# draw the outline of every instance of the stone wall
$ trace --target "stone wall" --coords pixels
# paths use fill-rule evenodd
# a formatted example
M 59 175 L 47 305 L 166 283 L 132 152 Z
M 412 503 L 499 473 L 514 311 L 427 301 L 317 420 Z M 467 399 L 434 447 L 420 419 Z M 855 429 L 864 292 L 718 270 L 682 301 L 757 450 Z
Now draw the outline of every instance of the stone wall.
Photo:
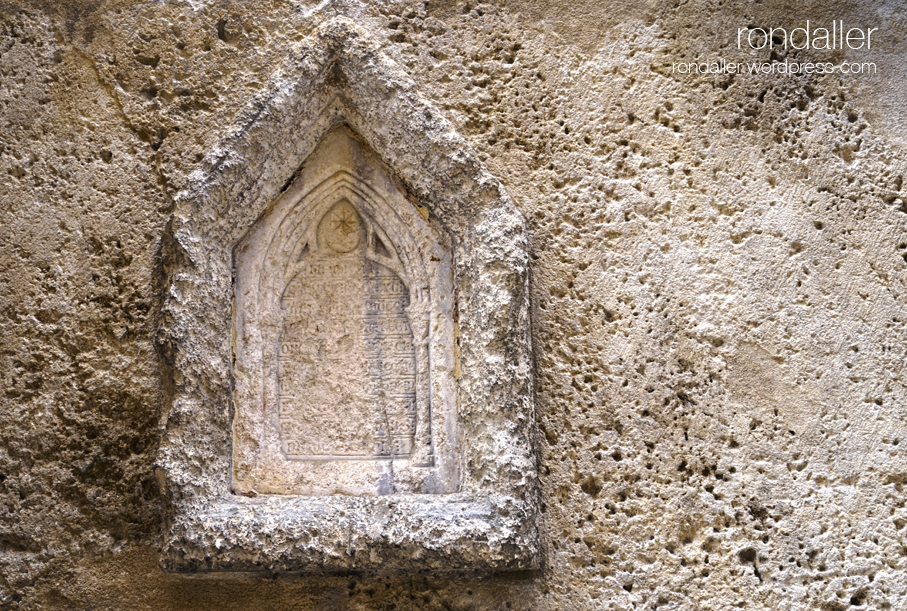
M 456 2 L 54 2 L 0 2 L 0 370 L 0 609 L 534 609 L 900 609 L 907 605 L 905 354 L 907 350 L 907 139 L 905 9 L 899 2 L 730 3 L 513 0 L 487 4 Z M 494 574 L 174 575 L 158 570 L 163 501 L 154 470 L 169 379 L 155 344 L 164 290 L 162 243 L 177 194 L 224 136 L 247 128 L 290 74 L 285 59 L 313 42 L 319 24 L 345 14 L 367 31 L 466 140 L 526 218 L 530 244 L 542 545 L 539 571 Z M 807 20 L 879 28 L 872 53 L 736 51 L 738 27 L 797 27 Z M 697 75 L 672 72 L 673 63 L 714 56 L 763 61 L 875 61 L 876 75 Z

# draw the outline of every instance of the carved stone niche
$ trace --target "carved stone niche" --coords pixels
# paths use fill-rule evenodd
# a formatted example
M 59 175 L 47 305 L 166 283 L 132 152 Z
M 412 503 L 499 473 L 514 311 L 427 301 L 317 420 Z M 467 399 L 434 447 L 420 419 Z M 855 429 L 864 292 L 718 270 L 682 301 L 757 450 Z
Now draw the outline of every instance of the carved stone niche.
M 240 494 L 365 495 L 457 492 L 458 474 L 453 286 L 450 239 L 419 212 L 392 177 L 345 126 L 333 129 L 309 158 L 291 185 L 236 248 L 234 327 L 236 346 L 233 436 L 233 491 Z
M 364 32 L 342 17 L 324 23 L 281 68 L 270 89 L 251 101 L 232 132 L 224 134 L 176 198 L 173 215 L 162 243 L 163 294 L 158 335 L 165 395 L 156 472 L 163 496 L 164 528 L 160 565 L 167 571 L 305 572 L 368 571 L 530 570 L 538 567 L 538 497 L 529 316 L 528 253 L 524 220 L 504 190 L 454 129 Z

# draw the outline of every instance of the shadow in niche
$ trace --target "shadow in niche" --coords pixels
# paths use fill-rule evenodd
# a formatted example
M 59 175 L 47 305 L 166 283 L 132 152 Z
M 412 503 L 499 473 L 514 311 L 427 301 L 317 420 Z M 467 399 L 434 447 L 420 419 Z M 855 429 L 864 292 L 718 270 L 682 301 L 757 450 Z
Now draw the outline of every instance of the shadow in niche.
M 345 123 L 332 127 L 296 173 L 294 181 L 234 248 L 235 341 L 235 444 L 233 491 L 240 494 L 367 495 L 452 493 L 458 488 L 454 402 L 457 387 L 452 376 L 454 315 L 450 240 L 408 200 L 402 183 Z

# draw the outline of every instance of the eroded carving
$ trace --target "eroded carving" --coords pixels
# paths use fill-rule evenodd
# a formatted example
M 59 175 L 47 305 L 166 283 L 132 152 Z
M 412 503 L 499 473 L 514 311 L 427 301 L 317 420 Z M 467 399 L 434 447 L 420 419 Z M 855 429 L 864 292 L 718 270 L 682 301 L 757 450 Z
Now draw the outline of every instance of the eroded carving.
M 237 250 L 236 310 L 237 356 L 234 433 L 234 488 L 240 492 L 292 494 L 385 494 L 403 492 L 450 492 L 457 487 L 456 423 L 450 247 L 441 231 L 426 221 L 379 164 L 344 128 L 329 134 L 304 167 L 295 183 L 251 232 Z
M 289 459 L 409 458 L 416 430 L 416 354 L 408 312 L 410 302 L 408 288 L 396 273 L 370 256 L 366 243 L 380 244 L 385 254 L 377 258 L 390 258 L 390 252 L 373 230 L 368 237 L 365 223 L 351 202 L 344 200 L 336 204 L 319 223 L 318 246 L 305 251 L 302 268 L 290 282 L 280 303 L 285 313 L 279 360 L 279 388 L 280 435 L 283 454 Z
M 528 285 L 529 255 L 524 221 L 500 183 L 491 176 L 471 148 L 382 50 L 384 46 L 347 18 L 337 16 L 317 28 L 285 66 L 273 96 L 266 96 L 242 130 L 226 132 L 177 196 L 162 250 L 165 286 L 157 335 L 167 373 L 161 443 L 154 471 L 164 491 L 161 568 L 182 572 L 395 572 L 533 570 L 539 567 L 539 533 Z M 391 270 L 406 288 L 415 362 L 416 419 L 411 455 L 361 459 L 292 459 L 285 455 L 280 431 L 281 347 L 289 314 L 281 301 L 307 262 L 320 253 L 317 228 L 327 212 L 346 199 L 362 220 L 361 243 L 337 248 L 367 248 L 367 258 Z M 364 337 L 375 338 L 381 325 L 366 323 Z

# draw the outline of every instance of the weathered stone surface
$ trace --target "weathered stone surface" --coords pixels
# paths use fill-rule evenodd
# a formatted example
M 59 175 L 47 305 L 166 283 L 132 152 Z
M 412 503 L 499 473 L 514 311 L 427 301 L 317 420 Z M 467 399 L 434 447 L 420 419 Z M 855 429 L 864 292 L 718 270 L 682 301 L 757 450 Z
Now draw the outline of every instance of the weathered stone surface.
M 898 3 L 558 2 L 527 0 L 490 4 L 457 2 L 319 3 L 109 2 L 0 3 L 0 354 L 0 607 L 16 609 L 653 609 L 900 609 L 907 603 L 904 553 L 905 391 L 905 143 L 907 68 L 903 9 Z M 162 250 L 176 195 L 225 136 L 247 130 L 291 77 L 286 61 L 312 46 L 315 29 L 340 14 L 350 16 L 396 62 L 510 194 L 525 219 L 531 265 L 543 562 L 536 572 L 490 575 L 180 576 L 158 570 L 162 500 L 152 471 L 169 387 L 152 340 L 162 317 Z M 798 26 L 808 19 L 880 27 L 877 77 L 745 75 L 724 77 L 671 74 L 671 62 L 732 54 L 735 29 L 753 24 Z M 220 391 L 221 380 L 201 377 L 187 382 Z M 224 435 L 219 450 L 229 459 L 232 435 Z M 228 156 L 223 167 L 242 166 L 243 159 Z M 769 52 L 741 58 L 771 60 Z M 216 424 L 230 421 L 227 405 Z
M 165 499 L 165 531 L 160 566 L 169 571 L 300 571 L 527 570 L 539 563 L 537 460 L 533 453 L 534 412 L 529 329 L 528 257 L 524 221 L 502 187 L 368 34 L 342 16 L 321 24 L 313 43 L 287 62 L 292 74 L 244 131 L 226 136 L 179 195 L 165 239 L 162 319 L 157 338 L 170 391 L 165 399 L 163 433 L 156 469 Z M 374 342 L 390 330 L 391 346 Z M 403 354 L 383 362 L 384 350 Z
M 234 371 L 233 490 L 238 493 L 321 494 L 455 493 L 459 487 L 452 256 L 449 239 L 429 223 L 348 129 L 340 126 L 326 136 L 300 170 L 294 181 L 236 248 L 234 335 L 236 360 Z

